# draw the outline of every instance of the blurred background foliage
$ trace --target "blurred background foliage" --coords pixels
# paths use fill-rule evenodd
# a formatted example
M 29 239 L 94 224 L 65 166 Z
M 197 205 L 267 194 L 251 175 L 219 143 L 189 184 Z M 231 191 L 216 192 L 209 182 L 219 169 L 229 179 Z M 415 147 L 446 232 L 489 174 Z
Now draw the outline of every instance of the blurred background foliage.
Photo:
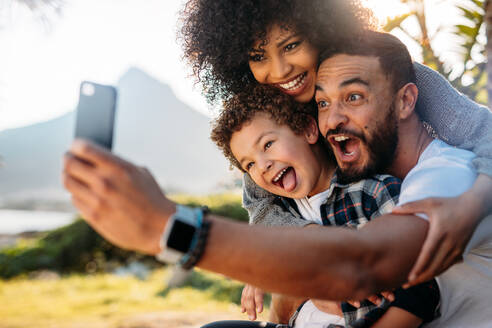
M 124 266 L 136 261 L 141 262 L 152 269 L 161 266 L 153 257 L 121 249 L 104 240 L 89 226 L 83 220 L 79 219 L 72 224 L 43 234 L 37 238 L 20 241 L 16 246 L 0 249 L 0 278 L 11 278 L 18 275 L 40 270 L 53 270 L 61 273 L 82 272 L 80 273 L 110 272 L 121 266 Z M 199 196 L 177 195 L 171 198 L 180 203 L 192 206 L 208 206 L 211 212 L 218 215 L 226 216 L 230 219 L 247 222 L 247 212 L 242 208 L 240 195 L 230 194 Z
M 405 34 L 419 46 L 424 64 L 436 70 L 446 77 L 454 87 L 474 100 L 487 106 L 487 73 L 486 42 L 484 17 L 486 0 L 465 0 L 456 5 L 463 21 L 451 27 L 457 41 L 457 51 L 461 58 L 461 64 L 453 65 L 443 60 L 436 52 L 433 42 L 447 27 L 441 26 L 431 33 L 427 24 L 425 0 L 400 0 L 400 2 L 406 4 L 408 11 L 398 16 L 389 19 L 383 24 L 383 29 L 388 32 L 398 29 Z M 404 27 L 404 22 L 411 19 L 417 21 L 418 32 L 411 31 Z

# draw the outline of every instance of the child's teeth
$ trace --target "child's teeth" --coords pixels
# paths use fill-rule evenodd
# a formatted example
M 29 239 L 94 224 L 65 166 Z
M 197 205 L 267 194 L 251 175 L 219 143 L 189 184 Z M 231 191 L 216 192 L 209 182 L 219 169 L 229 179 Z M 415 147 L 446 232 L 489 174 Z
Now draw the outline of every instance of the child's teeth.
M 285 168 L 280 172 L 279 173 L 273 180 L 275 182 L 276 182 L 280 179 L 287 169 L 288 168 Z

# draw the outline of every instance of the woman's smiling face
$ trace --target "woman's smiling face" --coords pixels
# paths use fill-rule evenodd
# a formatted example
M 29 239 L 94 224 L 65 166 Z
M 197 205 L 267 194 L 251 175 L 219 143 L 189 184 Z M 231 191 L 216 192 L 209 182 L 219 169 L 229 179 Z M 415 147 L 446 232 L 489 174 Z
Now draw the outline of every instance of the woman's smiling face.
M 262 84 L 268 84 L 277 87 L 285 93 L 293 97 L 297 102 L 308 102 L 313 98 L 315 90 L 316 69 L 318 58 L 318 50 L 313 47 L 306 39 L 291 29 L 287 29 L 277 25 L 273 25 L 268 29 L 265 42 L 261 40 L 254 44 L 249 54 L 249 66 L 256 80 Z

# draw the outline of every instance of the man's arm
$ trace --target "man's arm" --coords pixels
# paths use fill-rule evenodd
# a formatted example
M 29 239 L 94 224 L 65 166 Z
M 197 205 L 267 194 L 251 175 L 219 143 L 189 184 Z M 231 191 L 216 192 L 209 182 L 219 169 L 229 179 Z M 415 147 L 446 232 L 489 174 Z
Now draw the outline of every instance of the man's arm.
M 288 324 L 291 317 L 300 305 L 307 300 L 305 297 L 294 297 L 278 294 L 272 294 L 272 298 L 270 308 L 269 321 L 275 323 Z
M 252 227 L 215 217 L 210 218 L 213 222 L 207 247 L 199 266 L 205 269 L 223 274 L 273 292 L 283 293 L 291 295 L 333 300 L 362 299 L 373 293 L 400 285 L 404 282 L 409 271 L 417 256 L 426 233 L 427 222 L 417 217 L 386 215 L 376 220 L 372 221 L 359 230 L 355 230 L 333 227 L 322 227 L 315 229 Z
M 335 300 L 362 299 L 373 293 L 401 285 L 417 256 L 427 231 L 427 222 L 413 216 L 388 215 L 372 221 L 358 231 L 334 227 L 320 227 L 316 229 L 253 227 L 209 215 L 212 225 L 204 254 L 198 265 L 202 268 L 223 274 L 273 292 L 296 296 Z M 159 240 L 168 219 L 175 211 L 175 204 L 166 198 L 149 172 L 133 165 L 90 143 L 75 141 L 71 148 L 71 153 L 66 155 L 63 176 L 65 186 L 72 194 L 73 202 L 90 225 L 109 241 L 124 248 L 136 250 L 155 255 L 160 251 Z

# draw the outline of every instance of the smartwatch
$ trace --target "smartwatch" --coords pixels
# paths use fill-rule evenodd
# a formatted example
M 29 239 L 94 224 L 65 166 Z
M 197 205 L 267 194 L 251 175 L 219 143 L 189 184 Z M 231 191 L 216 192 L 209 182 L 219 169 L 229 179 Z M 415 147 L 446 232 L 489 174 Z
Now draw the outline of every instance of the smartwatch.
M 198 238 L 203 219 L 203 210 L 199 208 L 192 208 L 181 205 L 177 205 L 175 214 L 170 217 L 161 237 L 160 244 L 161 249 L 160 253 L 155 256 L 160 261 L 173 264 L 183 262 L 196 243 Z

